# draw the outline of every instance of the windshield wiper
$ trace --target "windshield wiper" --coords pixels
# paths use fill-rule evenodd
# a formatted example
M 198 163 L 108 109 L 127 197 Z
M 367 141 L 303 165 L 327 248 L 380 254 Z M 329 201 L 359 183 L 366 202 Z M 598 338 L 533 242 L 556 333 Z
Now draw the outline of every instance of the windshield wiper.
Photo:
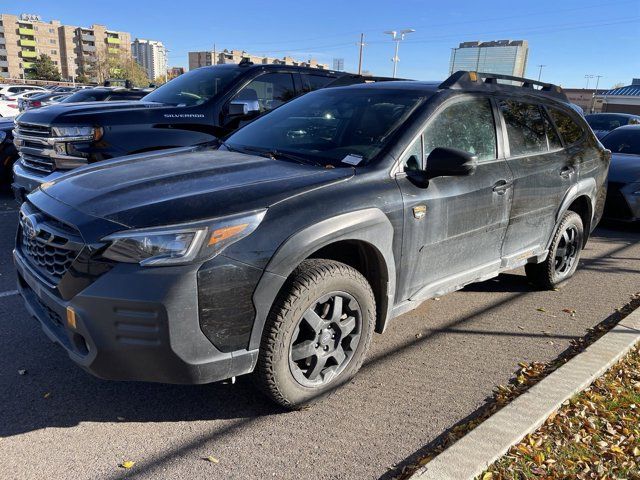
M 311 165 L 320 167 L 324 168 L 326 166 L 318 162 L 306 157 L 300 156 L 292 153 L 279 151 L 280 150 L 266 150 L 248 147 L 243 147 L 245 150 L 253 152 L 259 155 L 267 158 L 276 159 L 280 158 L 294 161 L 300 164 Z

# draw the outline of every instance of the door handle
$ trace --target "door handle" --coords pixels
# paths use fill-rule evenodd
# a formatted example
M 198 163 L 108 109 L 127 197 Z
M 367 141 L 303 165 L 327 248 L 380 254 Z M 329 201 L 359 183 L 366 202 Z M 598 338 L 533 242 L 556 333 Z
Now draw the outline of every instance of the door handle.
M 507 180 L 500 180 L 494 184 L 493 188 L 493 192 L 494 192 L 499 195 L 504 195 L 509 188 L 510 188 L 512 184 L 511 183 L 506 181 Z
M 569 178 L 575 171 L 576 170 L 572 167 L 566 166 L 567 167 L 563 167 L 560 172 L 560 176 L 564 178 Z

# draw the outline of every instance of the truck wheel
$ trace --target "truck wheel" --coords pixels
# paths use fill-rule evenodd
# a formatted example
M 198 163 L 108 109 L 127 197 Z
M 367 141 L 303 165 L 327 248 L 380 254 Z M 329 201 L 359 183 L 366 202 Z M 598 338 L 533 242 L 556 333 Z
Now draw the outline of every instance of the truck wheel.
M 552 289 L 561 285 L 573 276 L 577 268 L 584 241 L 584 227 L 580 216 L 572 211 L 566 211 L 557 229 L 552 241 L 547 258 L 544 262 L 537 264 L 528 264 L 524 266 L 528 279 L 537 286 L 547 289 Z
M 291 275 L 274 303 L 266 323 L 254 377 L 260 389 L 281 406 L 292 409 L 299 408 L 322 397 L 353 377 L 362 365 L 374 331 L 376 312 L 374 295 L 366 279 L 354 268 L 336 261 L 320 259 L 310 259 L 302 262 Z

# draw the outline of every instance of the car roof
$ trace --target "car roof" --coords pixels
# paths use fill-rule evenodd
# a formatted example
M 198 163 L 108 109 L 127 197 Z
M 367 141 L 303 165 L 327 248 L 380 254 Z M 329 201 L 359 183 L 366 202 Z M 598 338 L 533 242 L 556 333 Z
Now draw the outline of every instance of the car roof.
M 638 115 L 625 113 L 607 112 L 602 112 L 600 113 L 594 113 L 586 115 L 588 117 L 617 117 L 636 118 L 640 118 L 640 116 Z
M 247 63 L 245 64 L 225 64 L 200 67 L 197 69 L 218 69 L 222 68 L 227 69 L 263 70 L 267 71 L 272 70 L 279 70 L 286 69 L 300 72 L 321 74 L 326 73 L 340 76 L 349 74 L 344 72 L 326 69 L 290 65 L 268 64 L 259 64 Z
M 615 131 L 624 130 L 639 130 L 640 132 L 640 124 L 635 124 L 633 125 L 627 125 L 621 126 L 616 128 L 609 133 L 611 133 Z
M 362 83 L 340 87 L 336 87 L 336 89 L 363 89 L 368 90 L 370 89 L 380 90 L 411 91 L 416 92 L 434 93 L 439 90 L 439 87 L 442 82 L 436 81 L 421 81 L 399 80 L 397 81 L 382 81 L 366 83 Z
M 419 92 L 431 95 L 447 89 L 447 87 L 443 87 L 444 82 L 438 81 L 422 81 L 398 80 L 396 81 L 383 81 L 351 85 L 337 88 L 359 90 L 357 89 L 376 90 L 381 90 L 401 92 Z M 560 103 L 568 107 L 568 104 L 556 98 L 551 97 L 543 92 L 533 89 L 524 89 L 514 86 L 501 84 L 494 90 L 503 93 L 507 96 L 512 96 L 526 94 L 535 96 L 542 100 L 549 100 L 556 104 Z M 481 88 L 456 88 L 454 91 L 461 93 L 481 93 L 484 91 L 492 91 Z

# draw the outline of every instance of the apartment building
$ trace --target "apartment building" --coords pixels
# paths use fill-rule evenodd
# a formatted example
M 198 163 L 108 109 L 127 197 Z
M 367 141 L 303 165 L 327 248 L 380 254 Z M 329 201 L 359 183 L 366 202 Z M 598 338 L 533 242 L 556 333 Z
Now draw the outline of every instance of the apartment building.
M 13 78 L 22 78 L 24 72 L 31 68 L 33 60 L 43 53 L 49 55 L 54 63 L 60 67 L 61 61 L 61 56 L 58 31 L 61 25 L 59 21 L 44 22 L 34 15 L 22 15 L 18 17 L 14 15 L 0 14 L 0 77 Z
M 131 45 L 132 54 L 137 63 L 143 67 L 147 73 L 147 77 L 152 81 L 159 77 L 164 77 L 167 73 L 168 68 L 167 61 L 167 51 L 162 42 L 158 41 L 141 39 L 137 38 Z
M 60 21 L 54 20 L 46 22 L 36 15 L 23 14 L 19 16 L 0 13 L 0 77 L 11 78 L 20 78 L 32 68 L 32 62 L 41 54 L 47 54 L 59 69 L 63 78 L 71 80 L 83 73 L 88 73 L 90 64 L 94 63 L 101 52 L 107 55 L 131 55 L 131 37 L 129 33 L 110 30 L 104 25 L 93 25 L 89 27 L 81 27 L 62 25 Z
M 300 61 L 288 56 L 280 58 L 256 55 L 251 54 L 243 50 L 229 50 L 225 49 L 221 51 L 201 51 L 189 52 L 189 70 L 205 66 L 209 66 L 215 64 L 221 64 L 238 63 L 243 59 L 247 59 L 255 64 L 272 64 L 291 65 L 309 67 L 323 69 L 329 69 L 329 65 L 320 63 L 314 59 L 310 59 L 306 61 Z

